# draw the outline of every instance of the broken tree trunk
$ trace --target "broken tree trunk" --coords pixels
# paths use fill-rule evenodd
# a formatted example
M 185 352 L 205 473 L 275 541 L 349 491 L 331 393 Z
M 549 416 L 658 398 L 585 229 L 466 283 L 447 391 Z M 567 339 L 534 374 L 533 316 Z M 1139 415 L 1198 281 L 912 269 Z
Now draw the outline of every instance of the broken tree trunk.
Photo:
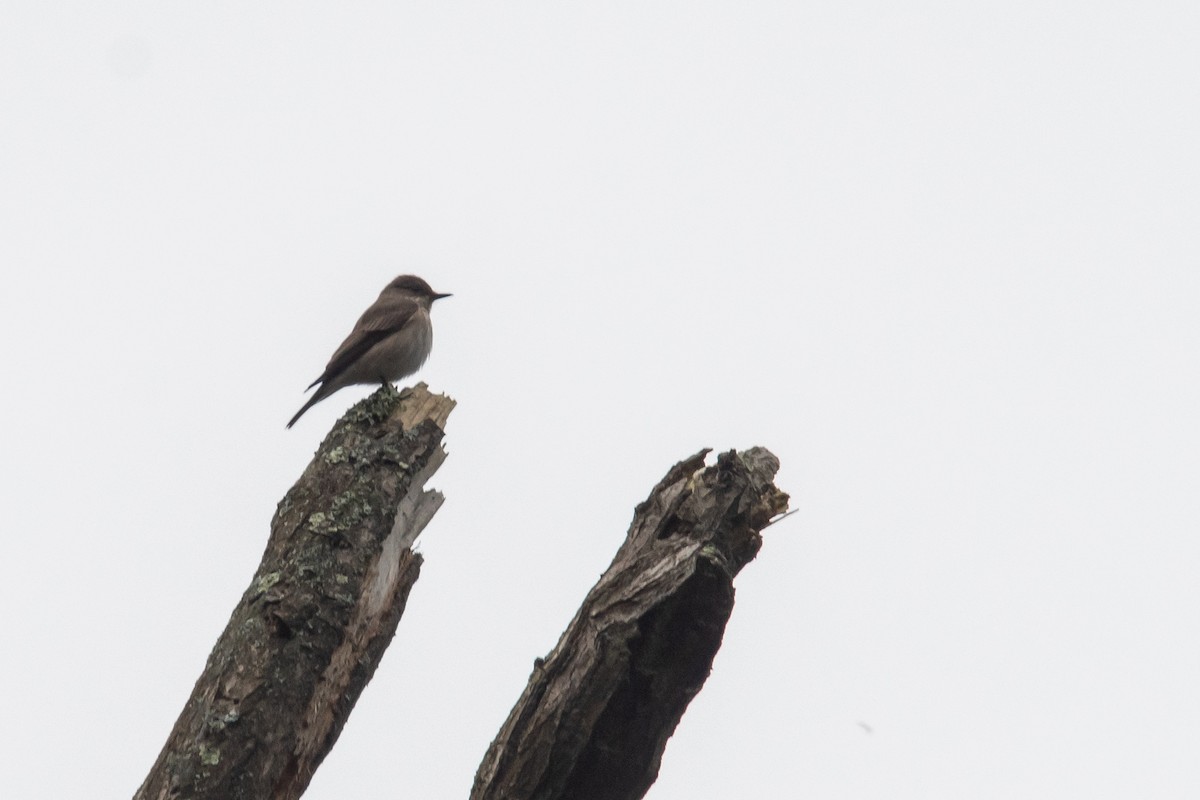
M 333 744 L 394 634 L 423 560 L 410 547 L 444 500 L 440 493 L 422 488 L 444 460 L 443 429 L 455 401 L 429 392 L 424 383 L 400 392 L 386 385 L 344 415 L 321 445 L 307 469 L 279 505 L 260 566 L 214 648 L 192 694 L 135 800 L 206 799 L 288 800 L 299 797 Z
M 788 496 L 772 485 L 779 461 L 764 448 L 720 454 L 714 466 L 704 468 L 706 450 L 674 466 L 636 511 L 627 538 L 551 653 L 536 663 L 528 685 L 480 765 L 471 795 L 472 800 L 629 800 L 642 797 L 655 780 L 665 746 L 687 706 L 706 680 L 734 604 L 733 576 L 756 555 L 762 542 L 758 532 L 787 507 Z

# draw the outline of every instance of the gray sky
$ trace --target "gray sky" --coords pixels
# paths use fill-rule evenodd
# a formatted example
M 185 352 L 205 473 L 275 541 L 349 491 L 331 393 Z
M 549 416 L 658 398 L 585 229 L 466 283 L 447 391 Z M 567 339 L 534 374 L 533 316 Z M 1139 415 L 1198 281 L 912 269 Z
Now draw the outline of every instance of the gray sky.
M 1200 224 L 1200 8 L 1194 3 L 39 3 L 9 0 L 0 29 L 0 236 L 6 546 L 0 596 L 6 615 L 0 793 L 5 798 L 127 797 L 144 778 L 261 554 L 274 508 L 335 418 L 369 389 L 342 391 L 283 429 L 335 347 L 390 277 L 412 271 L 455 296 L 436 307 L 434 356 L 418 377 L 459 400 L 445 440 L 451 457 L 433 481 L 448 501 L 420 539 L 427 562 L 395 641 L 306 798 L 461 798 L 505 714 L 618 546 L 635 506 L 673 462 L 701 448 L 770 447 L 798 514 L 766 532 L 763 552 L 739 577 L 736 609 L 711 678 L 671 741 L 652 798 L 1193 798 L 1200 794 L 1200 425 Z

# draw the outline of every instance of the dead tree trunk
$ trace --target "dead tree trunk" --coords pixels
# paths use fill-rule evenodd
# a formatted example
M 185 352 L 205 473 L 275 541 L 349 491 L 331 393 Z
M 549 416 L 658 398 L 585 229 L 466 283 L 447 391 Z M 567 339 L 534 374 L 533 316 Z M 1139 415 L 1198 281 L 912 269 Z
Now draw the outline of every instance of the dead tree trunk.
M 537 661 L 529 683 L 479 768 L 470 798 L 477 800 L 628 800 L 642 797 L 655 780 L 665 746 L 687 706 L 706 680 L 733 606 L 733 576 L 759 552 L 761 529 L 787 506 L 788 497 L 772 484 L 779 461 L 766 449 L 721 453 L 715 466 L 704 468 L 706 450 L 674 466 L 636 511 L 626 540 L 547 659 Z
M 455 402 L 420 385 L 400 392 L 385 386 L 343 416 L 319 448 L 308 468 L 278 506 L 261 565 L 232 615 L 169 738 L 135 799 L 286 800 L 299 797 L 338 737 L 351 710 L 393 636 L 423 560 L 410 547 L 444 500 L 440 493 L 422 488 L 444 460 L 443 427 Z

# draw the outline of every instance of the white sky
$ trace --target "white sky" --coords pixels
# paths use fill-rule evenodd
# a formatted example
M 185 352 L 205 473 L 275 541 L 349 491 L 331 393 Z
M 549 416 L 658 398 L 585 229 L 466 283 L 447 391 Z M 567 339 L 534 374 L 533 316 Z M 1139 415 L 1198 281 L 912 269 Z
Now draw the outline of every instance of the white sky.
M 369 389 L 344 390 L 284 430 L 330 354 L 390 277 L 412 271 L 456 296 L 436 307 L 434 356 L 419 377 L 459 400 L 445 441 L 451 457 L 433 482 L 449 499 L 420 541 L 427 562 L 395 641 L 307 798 L 465 798 L 483 752 L 523 687 L 619 544 L 634 507 L 673 462 L 704 446 L 772 448 L 798 514 L 766 532 L 764 551 L 738 578 L 738 602 L 712 676 L 671 741 L 652 798 L 1200 797 L 1200 374 L 1200 7 L 1194 3 L 1033 2 L 49 3 L 8 0 L 0 27 L 0 226 L 5 548 L 0 793 L 4 798 L 129 797 L 146 775 L 260 557 L 273 510 L 335 418 Z

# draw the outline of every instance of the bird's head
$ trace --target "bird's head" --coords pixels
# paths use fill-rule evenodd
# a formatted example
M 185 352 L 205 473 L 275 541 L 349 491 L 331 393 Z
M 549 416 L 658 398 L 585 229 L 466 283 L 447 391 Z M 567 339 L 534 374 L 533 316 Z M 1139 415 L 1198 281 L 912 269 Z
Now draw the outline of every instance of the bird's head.
M 424 279 L 414 275 L 402 275 L 395 278 L 388 286 L 386 291 L 401 292 L 427 304 L 431 304 L 436 300 L 452 296 L 448 293 L 436 293 Z

